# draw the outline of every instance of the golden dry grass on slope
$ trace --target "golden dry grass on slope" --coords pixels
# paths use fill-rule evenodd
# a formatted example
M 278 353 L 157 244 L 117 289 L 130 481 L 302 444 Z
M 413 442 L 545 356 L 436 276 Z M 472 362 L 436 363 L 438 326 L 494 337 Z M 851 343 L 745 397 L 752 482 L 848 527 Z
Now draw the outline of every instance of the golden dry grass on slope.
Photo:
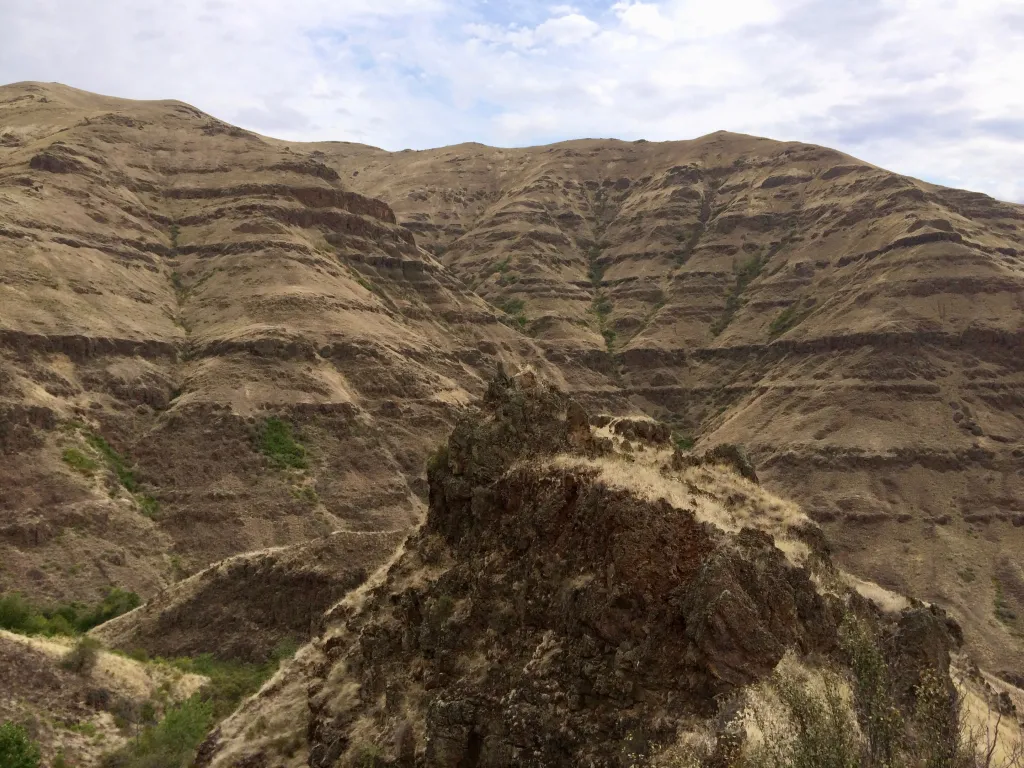
M 595 471 L 600 482 L 612 487 L 630 491 L 648 501 L 664 500 L 674 507 L 692 512 L 699 521 L 710 523 L 727 532 L 736 532 L 746 526 L 766 531 L 775 537 L 776 544 L 794 565 L 803 565 L 808 552 L 806 544 L 794 537 L 790 529 L 810 522 L 797 504 L 778 497 L 723 466 L 706 466 L 690 467 L 677 471 L 667 470 L 661 463 L 666 449 L 645 450 L 639 446 L 634 453 L 589 458 L 573 455 L 559 455 L 550 460 L 553 466 Z
M 157 712 L 196 693 L 208 681 L 205 676 L 186 673 L 163 664 L 143 663 L 102 649 L 98 650 L 95 667 L 83 675 L 64 668 L 63 661 L 77 641 L 71 638 L 29 637 L 0 630 L 0 721 L 8 720 L 27 726 L 32 738 L 40 744 L 46 764 L 63 754 L 70 765 L 86 768 L 98 765 L 102 755 L 124 745 L 139 725 L 117 720 L 126 716 L 135 719 L 148 704 Z M 126 714 L 117 716 L 108 709 Z

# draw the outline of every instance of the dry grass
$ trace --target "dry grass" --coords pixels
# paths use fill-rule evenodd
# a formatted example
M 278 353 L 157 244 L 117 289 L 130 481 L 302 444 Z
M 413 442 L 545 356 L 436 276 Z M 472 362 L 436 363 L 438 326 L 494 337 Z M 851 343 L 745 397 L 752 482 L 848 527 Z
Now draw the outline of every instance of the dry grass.
M 1021 768 L 1024 763 L 1024 734 L 1020 725 L 1013 716 L 1001 716 L 990 704 L 980 684 L 963 674 L 954 674 L 953 678 L 961 697 L 961 711 L 965 733 L 974 739 L 982 758 L 987 758 L 989 767 Z M 1005 691 L 1021 694 L 1020 691 L 993 677 L 985 675 L 987 682 L 996 692 Z
M 298 651 L 293 659 L 283 662 L 277 671 L 256 694 L 244 701 L 237 711 L 220 723 L 217 738 L 219 747 L 210 768 L 236 765 L 255 754 L 273 755 L 276 761 L 272 764 L 286 768 L 298 768 L 308 763 L 308 751 L 305 736 L 308 713 L 308 684 L 311 678 L 310 670 L 323 662 L 323 656 L 313 645 L 308 645 Z
M 653 463 L 659 452 L 653 451 L 648 455 L 636 455 L 631 463 L 618 454 L 591 459 L 572 455 L 561 455 L 551 459 L 551 465 L 559 468 L 596 471 L 599 481 L 610 487 L 629 491 L 648 501 L 665 501 L 676 508 L 692 512 L 699 521 L 712 524 L 726 532 L 736 532 L 745 527 L 751 527 L 768 532 L 775 537 L 777 545 L 794 565 L 803 565 L 808 554 L 808 547 L 792 535 L 791 528 L 810 522 L 797 504 L 781 499 L 725 467 L 715 466 L 690 467 L 680 471 L 665 472 Z
M 183 700 L 195 693 L 208 681 L 206 677 L 194 674 L 185 674 L 164 665 L 143 663 L 105 650 L 100 650 L 91 677 L 97 685 L 130 699 L 142 700 L 151 699 L 162 686 L 169 686 L 172 700 Z M 44 653 L 58 664 L 75 644 L 75 639 L 69 638 L 26 636 L 0 630 L 0 634 L 4 639 L 19 643 Z
M 873 582 L 864 580 L 843 571 L 841 577 L 845 584 L 856 591 L 863 597 L 869 600 L 884 612 L 897 614 L 910 607 L 910 602 L 905 596 L 887 589 Z
M 764 743 L 766 735 L 789 732 L 791 727 L 775 686 L 775 680 L 769 679 L 749 688 L 745 692 L 746 705 L 741 715 L 747 745 L 754 748 Z M 776 676 L 784 680 L 799 681 L 804 690 L 821 701 L 831 691 L 837 696 L 852 724 L 856 723 L 852 691 L 848 682 L 834 673 L 806 665 L 792 651 L 788 651 L 775 669 Z

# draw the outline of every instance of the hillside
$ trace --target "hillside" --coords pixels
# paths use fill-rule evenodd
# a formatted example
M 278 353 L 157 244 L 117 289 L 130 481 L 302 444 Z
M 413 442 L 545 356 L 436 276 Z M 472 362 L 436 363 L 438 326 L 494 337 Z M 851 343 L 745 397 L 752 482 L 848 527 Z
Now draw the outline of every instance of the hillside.
M 549 359 L 567 369 L 581 365 L 604 375 L 599 387 L 566 374 L 574 392 L 591 410 L 641 411 L 667 422 L 705 448 L 725 441 L 744 444 L 766 485 L 799 502 L 828 532 L 844 565 L 889 587 L 952 607 L 973 637 L 1006 662 L 1018 664 L 1023 617 L 1024 475 L 1024 207 L 899 176 L 829 149 L 720 132 L 693 141 L 660 143 L 587 140 L 511 151 L 470 144 L 423 152 L 388 153 L 355 145 L 319 144 L 320 157 L 357 188 L 389 202 L 402 222 L 453 271 L 493 305 L 514 307 Z
M 148 596 L 167 583 L 232 554 L 305 541 L 338 530 L 391 530 L 415 524 L 423 491 L 422 461 L 497 360 L 543 362 L 535 343 L 501 322 L 500 314 L 420 248 L 386 205 L 345 188 L 331 169 L 286 146 L 226 125 L 177 102 L 136 103 L 96 96 L 60 86 L 20 84 L 0 90 L 0 403 L 2 590 L 21 589 L 39 597 L 93 599 L 100 587 L 114 582 Z
M 671 425 L 680 443 L 704 451 L 726 442 L 744 445 L 765 488 L 797 501 L 830 538 L 837 562 L 853 574 L 947 608 L 963 625 L 969 644 L 992 670 L 1019 675 L 1024 603 L 1024 208 L 906 178 L 824 148 L 726 133 L 669 143 L 584 140 L 520 150 L 469 145 L 397 154 L 354 144 L 282 142 L 243 131 L 177 101 L 137 102 L 99 96 L 54 84 L 21 83 L 0 88 L 0 572 L 0 592 L 19 590 L 38 600 L 94 600 L 111 584 L 151 597 L 174 582 L 233 555 L 319 539 L 335 531 L 405 531 L 421 519 L 427 494 L 423 463 L 498 365 L 531 365 L 595 413 L 654 417 Z
M 816 527 L 799 511 L 710 457 L 684 456 L 640 440 L 631 446 L 593 429 L 582 406 L 532 376 L 512 380 L 498 375 L 475 410 L 467 413 L 429 464 L 430 504 L 425 523 L 384 575 L 328 612 L 326 631 L 218 729 L 199 750 L 198 766 L 524 766 L 876 766 L 883 743 L 900 764 L 958 765 L 948 757 L 960 753 L 959 725 L 968 712 L 955 693 L 961 689 L 976 697 L 975 714 L 985 719 L 1003 692 L 1007 717 L 987 729 L 1011 753 L 1021 742 L 1015 707 L 1022 692 L 1004 684 L 997 690 L 959 664 L 960 630 L 941 610 L 918 603 L 887 613 L 844 586 Z M 829 746 L 814 761 L 758 762 L 758 741 L 743 724 L 746 716 L 766 740 L 789 733 L 786 722 L 813 723 Z M 880 710 L 894 727 L 883 735 L 873 717 Z M 788 749 L 781 739 L 768 749 Z

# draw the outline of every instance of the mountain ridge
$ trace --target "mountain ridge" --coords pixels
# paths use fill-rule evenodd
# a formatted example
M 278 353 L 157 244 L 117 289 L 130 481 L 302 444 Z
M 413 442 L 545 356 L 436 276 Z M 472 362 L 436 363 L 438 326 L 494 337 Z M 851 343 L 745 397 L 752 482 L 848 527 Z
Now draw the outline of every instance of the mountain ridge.
M 720 132 L 681 143 L 584 139 L 532 148 L 493 148 L 475 144 L 393 153 L 359 144 L 291 142 L 260 137 L 175 101 L 136 102 L 30 82 L 0 87 L 0 447 L 11 460 L 0 473 L 0 542 L 9 565 L 0 575 L 0 590 L 21 589 L 39 598 L 89 598 L 115 582 L 149 596 L 176 578 L 238 553 L 311 541 L 340 529 L 387 530 L 414 526 L 424 509 L 423 462 L 498 365 L 533 366 L 596 413 L 650 416 L 669 423 L 681 444 L 746 446 L 765 485 L 800 502 L 826 529 L 842 565 L 857 574 L 949 608 L 988 664 L 998 669 L 1017 663 L 1021 625 L 995 617 L 999 600 L 1024 616 L 1024 574 L 1014 553 L 1024 546 L 1024 207 L 899 176 L 828 148 Z M 286 422 L 307 466 L 282 466 L 262 437 L 272 419 Z M 135 475 L 126 485 L 112 455 Z M 77 580 L 61 570 L 64 560 L 80 568 Z M 67 462 L 81 453 L 85 472 Z

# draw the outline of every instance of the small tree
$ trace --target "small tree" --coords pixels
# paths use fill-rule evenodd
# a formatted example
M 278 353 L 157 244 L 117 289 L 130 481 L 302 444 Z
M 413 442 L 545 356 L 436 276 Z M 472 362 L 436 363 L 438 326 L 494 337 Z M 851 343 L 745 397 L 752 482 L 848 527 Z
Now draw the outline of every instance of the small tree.
M 89 676 L 95 667 L 98 660 L 100 643 L 93 638 L 86 636 L 79 639 L 74 646 L 64 657 L 61 663 L 64 668 L 83 676 Z
M 0 765 L 4 768 L 38 768 L 40 760 L 40 752 L 38 747 L 29 737 L 25 729 L 11 722 L 4 722 L 0 727 Z

